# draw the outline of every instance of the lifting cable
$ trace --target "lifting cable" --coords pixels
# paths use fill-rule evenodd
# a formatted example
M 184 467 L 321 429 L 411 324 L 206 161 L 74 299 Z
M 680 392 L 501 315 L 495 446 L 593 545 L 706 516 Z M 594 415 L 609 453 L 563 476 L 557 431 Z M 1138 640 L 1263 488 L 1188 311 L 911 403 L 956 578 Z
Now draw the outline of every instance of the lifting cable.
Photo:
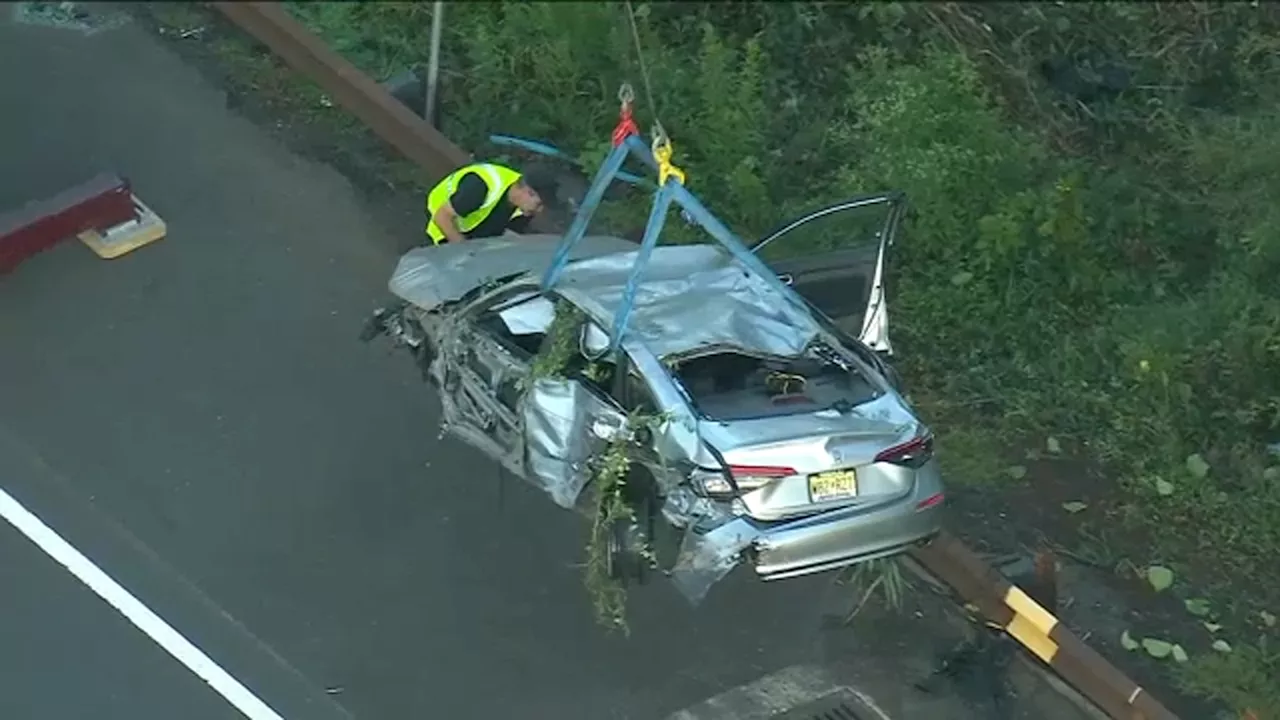
M 647 99 L 654 116 L 654 124 L 652 133 L 651 150 L 658 165 L 658 184 L 661 188 L 668 178 L 674 178 L 679 184 L 684 184 L 686 178 L 685 173 L 671 162 L 673 148 L 670 139 L 662 125 L 652 89 L 652 84 L 645 59 L 634 9 L 630 0 L 624 0 L 635 50 Z M 619 93 L 619 99 L 622 105 L 619 124 L 615 130 L 613 140 L 615 146 L 619 144 L 630 134 L 640 134 L 632 118 L 631 105 L 634 98 L 634 93 L 629 84 L 624 84 Z

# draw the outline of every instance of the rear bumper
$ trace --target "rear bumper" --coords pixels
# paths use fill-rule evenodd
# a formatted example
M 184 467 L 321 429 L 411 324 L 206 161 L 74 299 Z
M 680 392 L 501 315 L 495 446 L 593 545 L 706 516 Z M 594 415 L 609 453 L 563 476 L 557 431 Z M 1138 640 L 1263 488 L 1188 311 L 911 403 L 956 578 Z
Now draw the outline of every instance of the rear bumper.
M 943 502 L 921 508 L 921 503 L 944 492 L 936 460 L 932 460 L 918 471 L 916 486 L 911 495 L 891 505 L 871 510 L 840 509 L 801 519 L 777 524 L 760 523 L 756 526 L 761 533 L 749 551 L 756 572 L 762 580 L 783 579 L 836 569 L 862 561 L 895 554 L 932 538 L 941 528 Z

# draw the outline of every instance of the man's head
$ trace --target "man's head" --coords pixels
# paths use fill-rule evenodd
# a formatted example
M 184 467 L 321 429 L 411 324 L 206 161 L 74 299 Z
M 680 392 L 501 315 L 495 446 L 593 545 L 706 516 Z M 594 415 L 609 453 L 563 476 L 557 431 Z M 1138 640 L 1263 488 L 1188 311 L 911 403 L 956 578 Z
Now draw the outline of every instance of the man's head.
M 508 191 L 508 198 L 510 202 L 527 215 L 536 215 L 544 209 L 547 202 L 554 199 L 555 188 L 550 179 L 537 172 L 524 174 Z

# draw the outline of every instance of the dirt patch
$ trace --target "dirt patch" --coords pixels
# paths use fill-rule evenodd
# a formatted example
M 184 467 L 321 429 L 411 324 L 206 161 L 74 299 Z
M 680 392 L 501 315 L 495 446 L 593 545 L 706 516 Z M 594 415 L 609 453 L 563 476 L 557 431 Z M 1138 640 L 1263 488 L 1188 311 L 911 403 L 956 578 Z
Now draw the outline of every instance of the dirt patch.
M 858 687 L 875 689 L 877 703 L 894 717 L 946 720 L 1090 720 L 1092 716 L 1072 700 L 1057 691 L 1011 637 L 990 633 L 965 614 L 949 593 L 942 593 L 918 579 L 899 610 L 891 611 L 879 604 L 868 604 L 850 621 L 846 621 L 848 606 L 830 614 L 823 649 L 841 676 Z

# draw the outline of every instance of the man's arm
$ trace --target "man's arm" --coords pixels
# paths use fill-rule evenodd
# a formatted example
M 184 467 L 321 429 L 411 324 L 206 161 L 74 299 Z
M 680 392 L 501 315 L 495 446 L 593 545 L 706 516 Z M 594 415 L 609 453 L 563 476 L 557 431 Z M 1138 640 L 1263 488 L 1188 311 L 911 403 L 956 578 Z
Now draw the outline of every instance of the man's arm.
M 483 180 L 476 173 L 468 173 L 460 179 L 457 189 L 452 196 L 434 212 L 432 219 L 441 229 L 447 241 L 453 243 L 465 241 L 465 236 L 458 227 L 458 218 L 474 212 L 483 205 L 488 189 Z
M 510 220 L 507 225 L 506 229 L 519 234 L 527 234 L 529 231 L 529 227 L 533 217 L 528 215 L 520 215 Z

